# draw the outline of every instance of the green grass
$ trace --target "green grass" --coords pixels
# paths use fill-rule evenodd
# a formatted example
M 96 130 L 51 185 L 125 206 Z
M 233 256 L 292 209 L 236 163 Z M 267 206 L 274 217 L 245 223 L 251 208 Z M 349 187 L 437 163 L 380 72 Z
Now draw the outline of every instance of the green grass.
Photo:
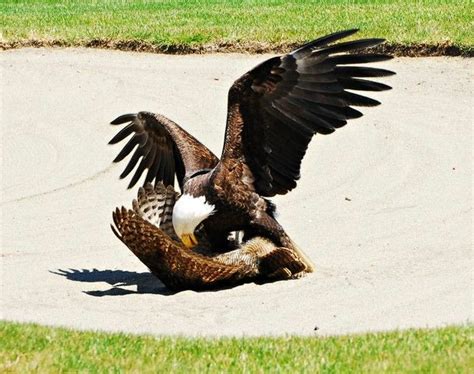
M 474 367 L 474 326 L 451 327 L 429 330 L 417 330 L 336 337 L 230 338 L 211 339 L 137 336 L 76 331 L 58 328 L 51 328 L 30 324 L 20 324 L 0 321 L 0 372 L 30 372 L 36 370 L 44 372 L 65 372 L 76 371 L 99 372 L 120 372 L 124 371 L 143 372 L 228 372 L 232 373 L 251 372 L 351 372 L 419 372 L 442 373 L 467 372 Z
M 294 45 L 332 31 L 357 27 L 361 29 L 360 36 L 385 37 L 389 43 L 406 45 L 424 43 L 433 45 L 450 44 L 464 49 L 474 46 L 473 18 L 474 8 L 470 1 L 341 1 L 281 1 L 277 0 L 231 1 L 192 0 L 178 1 L 14 1 L 4 0 L 0 4 L 0 21 L 4 43 L 22 42 L 28 40 L 59 41 L 65 45 L 85 45 L 93 40 L 140 41 L 165 49 L 169 47 L 195 48 L 205 46 L 239 46 L 244 49 L 257 45 L 270 46 Z

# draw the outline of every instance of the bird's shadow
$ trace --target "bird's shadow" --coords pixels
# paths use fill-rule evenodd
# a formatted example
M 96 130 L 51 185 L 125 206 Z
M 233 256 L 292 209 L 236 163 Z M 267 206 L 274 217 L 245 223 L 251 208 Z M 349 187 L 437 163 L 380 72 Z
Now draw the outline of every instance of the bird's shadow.
M 115 270 L 99 270 L 95 269 L 58 269 L 54 271 L 50 271 L 50 273 L 62 276 L 69 280 L 74 281 L 90 283 L 100 282 L 109 284 L 112 287 L 106 290 L 82 291 L 88 295 L 97 297 L 108 296 L 120 296 L 132 294 L 150 294 L 171 295 L 175 293 L 170 291 L 161 281 L 152 274 L 147 272 L 140 273 L 131 271 Z M 136 286 L 136 291 L 123 287 Z

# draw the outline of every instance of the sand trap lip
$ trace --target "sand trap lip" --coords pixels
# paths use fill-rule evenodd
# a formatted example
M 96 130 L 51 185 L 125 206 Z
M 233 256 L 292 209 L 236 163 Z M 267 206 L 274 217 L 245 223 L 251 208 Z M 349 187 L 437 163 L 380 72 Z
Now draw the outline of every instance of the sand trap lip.
M 3 85 L 2 148 L 2 318 L 78 328 L 139 333 L 224 336 L 228 335 L 335 334 L 412 327 L 440 326 L 472 320 L 471 302 L 472 198 L 472 132 L 471 85 L 473 62 L 468 59 L 456 58 L 396 59 L 382 65 L 399 73 L 388 81 L 395 90 L 373 96 L 384 103 L 381 107 L 363 109 L 367 115 L 328 137 L 317 136 L 311 144 L 303 164 L 302 177 L 295 191 L 276 200 L 282 224 L 316 264 L 317 273 L 304 279 L 261 285 L 248 284 L 221 292 L 193 292 L 169 293 L 110 232 L 111 212 L 116 206 L 129 205 L 136 191 L 126 191 L 126 182 L 117 181 L 123 165 L 109 166 L 119 148 L 106 145 L 117 130 L 106 124 L 120 114 L 142 110 L 158 111 L 174 119 L 219 154 L 222 146 L 228 86 L 241 74 L 267 56 L 225 55 L 176 56 L 79 49 L 23 49 L 2 52 Z
M 292 43 L 280 43 L 280 44 L 260 42 L 230 43 L 221 43 L 198 46 L 180 45 L 158 45 L 145 41 L 131 40 L 92 39 L 87 41 L 71 42 L 63 40 L 49 39 L 27 39 L 29 40 L 9 41 L 0 42 L 0 50 L 4 50 L 33 47 L 38 48 L 71 47 L 81 47 L 107 49 L 140 52 L 174 54 L 178 55 L 183 54 L 222 53 L 286 53 L 300 46 L 300 44 Z M 474 57 L 474 47 L 459 46 L 446 42 L 436 44 L 418 43 L 411 44 L 385 43 L 372 49 L 372 53 L 388 53 L 396 56 L 417 57 L 442 56 L 451 56 Z

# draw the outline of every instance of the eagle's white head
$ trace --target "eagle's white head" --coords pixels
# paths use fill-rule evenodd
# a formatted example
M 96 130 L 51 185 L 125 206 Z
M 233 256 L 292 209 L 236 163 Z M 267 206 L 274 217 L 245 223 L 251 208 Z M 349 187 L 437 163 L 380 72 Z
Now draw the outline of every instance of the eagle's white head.
M 187 194 L 183 194 L 174 205 L 172 219 L 174 229 L 177 235 L 188 248 L 195 246 L 198 242 L 194 234 L 194 232 L 198 225 L 213 213 L 215 206 L 207 202 L 204 196 L 194 197 Z

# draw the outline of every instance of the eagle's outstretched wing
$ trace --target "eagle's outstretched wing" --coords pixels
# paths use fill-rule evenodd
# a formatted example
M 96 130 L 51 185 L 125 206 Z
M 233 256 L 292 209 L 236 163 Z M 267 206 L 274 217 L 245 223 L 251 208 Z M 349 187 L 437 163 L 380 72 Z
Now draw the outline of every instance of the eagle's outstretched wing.
M 316 133 L 328 134 L 345 125 L 348 119 L 359 117 L 363 114 L 351 106 L 373 106 L 381 104 L 377 101 L 349 91 L 381 91 L 390 89 L 388 85 L 360 78 L 389 76 L 395 73 L 382 69 L 358 66 L 365 63 L 388 60 L 392 57 L 386 55 L 361 53 L 360 50 L 382 43 L 384 39 L 364 39 L 331 44 L 354 33 L 358 30 L 348 30 L 329 35 L 310 42 L 289 54 L 269 59 L 256 67 L 237 80 L 230 89 L 228 101 L 228 116 L 224 149 L 221 159 L 222 164 L 232 159 L 246 162 L 253 174 L 256 192 L 267 197 L 286 193 L 294 188 L 300 176 L 300 166 L 310 140 Z
M 146 169 L 148 169 L 144 183 L 155 181 L 155 185 L 161 181 L 166 185 L 173 185 L 175 175 L 181 188 L 184 178 L 202 169 L 212 169 L 218 162 L 218 158 L 206 147 L 174 122 L 163 116 L 147 112 L 140 112 L 136 114 L 128 114 L 120 116 L 110 123 L 114 125 L 129 123 L 110 140 L 109 144 L 114 144 L 123 140 L 132 134 L 132 136 L 114 160 L 115 163 L 121 161 L 135 149 L 129 162 L 119 178 L 124 178 L 138 165 L 128 187 L 133 187 L 137 182 Z

